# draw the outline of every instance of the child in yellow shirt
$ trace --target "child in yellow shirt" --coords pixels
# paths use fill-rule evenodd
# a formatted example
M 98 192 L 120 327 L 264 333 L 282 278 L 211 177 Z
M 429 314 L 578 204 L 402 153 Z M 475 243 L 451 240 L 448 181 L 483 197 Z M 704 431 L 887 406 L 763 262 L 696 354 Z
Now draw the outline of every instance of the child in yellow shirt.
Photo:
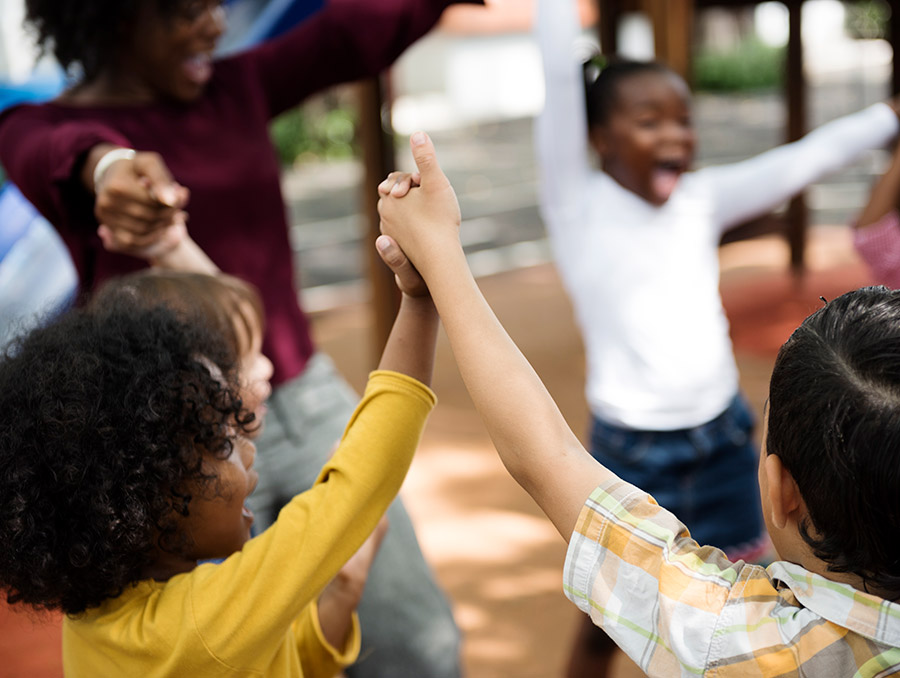
M 425 384 L 430 381 L 437 321 L 427 290 L 415 280 L 405 291 L 391 339 L 336 452 L 312 489 L 296 497 L 267 531 L 250 540 L 253 515 L 243 504 L 256 482 L 252 436 L 258 427 L 246 375 L 232 346 L 215 329 L 187 321 L 169 307 L 151 307 L 124 289 L 18 341 L 0 364 L 0 408 L 8 414 L 0 420 L 0 537 L 6 545 L 0 557 L 0 582 L 11 601 L 66 612 L 62 641 L 67 676 L 191 675 L 333 676 L 355 657 L 360 637 L 353 614 L 377 540 L 357 555 L 348 577 L 329 583 L 375 529 L 402 482 L 435 396 Z M 222 564 L 197 562 L 222 557 Z

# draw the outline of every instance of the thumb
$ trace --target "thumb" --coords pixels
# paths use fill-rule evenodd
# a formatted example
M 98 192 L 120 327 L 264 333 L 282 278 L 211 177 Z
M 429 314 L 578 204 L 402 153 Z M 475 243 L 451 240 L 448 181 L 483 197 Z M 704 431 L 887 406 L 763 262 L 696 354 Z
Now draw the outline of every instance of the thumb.
M 424 132 L 419 131 L 413 134 L 410 138 L 411 151 L 421 177 L 421 183 L 423 187 L 433 186 L 437 184 L 450 184 L 439 165 L 433 143 L 429 136 Z

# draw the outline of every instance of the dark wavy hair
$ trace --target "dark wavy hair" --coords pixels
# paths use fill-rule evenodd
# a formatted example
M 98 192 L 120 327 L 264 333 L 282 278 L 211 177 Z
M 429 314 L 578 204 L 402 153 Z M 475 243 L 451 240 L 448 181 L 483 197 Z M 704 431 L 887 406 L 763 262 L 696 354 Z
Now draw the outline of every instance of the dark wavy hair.
M 13 342 L 0 362 L 0 535 L 0 585 L 7 593 L 7 601 L 77 614 L 121 593 L 128 584 L 138 581 L 159 550 L 182 554 L 190 539 L 178 530 L 180 517 L 188 515 L 192 498 L 188 488 L 214 486 L 215 477 L 203 473 L 203 455 L 228 456 L 236 432 L 248 421 L 237 395 L 233 352 L 217 334 L 199 325 L 186 324 L 164 307 L 147 308 L 121 297 L 105 307 L 73 311 L 56 322 Z
M 618 102 L 618 88 L 621 82 L 638 75 L 653 73 L 671 75 L 675 72 L 660 62 L 631 60 L 614 57 L 608 59 L 601 56 L 596 56 L 584 62 L 583 67 L 585 83 L 585 98 L 587 113 L 588 129 L 606 125 Z
M 830 571 L 858 575 L 867 587 L 900 595 L 900 398 L 900 292 L 872 286 L 844 294 L 808 317 L 781 348 L 771 376 L 769 399 L 767 454 L 777 454 L 796 482 L 809 512 L 800 528 L 801 535 L 817 557 L 826 562 Z
M 142 7 L 152 7 L 162 18 L 171 18 L 186 0 L 26 0 L 25 24 L 32 31 L 42 53 L 52 53 L 70 76 L 76 76 L 80 67 L 82 78 L 89 83 L 107 66 L 114 61 L 120 48 L 130 37 Z

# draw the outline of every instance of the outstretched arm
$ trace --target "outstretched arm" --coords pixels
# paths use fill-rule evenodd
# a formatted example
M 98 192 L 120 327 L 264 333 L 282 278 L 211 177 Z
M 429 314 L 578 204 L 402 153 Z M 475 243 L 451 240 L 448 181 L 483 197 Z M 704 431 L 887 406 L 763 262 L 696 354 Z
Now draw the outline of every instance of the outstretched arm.
M 256 73 L 270 116 L 274 116 L 298 104 L 310 95 L 331 86 L 373 76 L 390 66 L 407 47 L 431 30 L 447 6 L 456 2 L 483 4 L 483 0 L 328 0 L 322 9 L 279 38 L 269 41 L 238 57 Z
M 709 167 L 698 171 L 697 175 L 707 177 L 714 206 L 714 216 L 723 231 L 747 220 L 764 214 L 827 174 L 842 169 L 859 158 L 864 151 L 885 146 L 896 136 L 900 127 L 896 110 L 889 104 L 879 103 L 861 111 L 824 124 L 798 141 L 780 146 L 747 160 L 726 165 Z
M 174 181 L 164 161 L 158 154 L 132 150 L 130 141 L 119 132 L 95 121 L 61 121 L 49 106 L 22 105 L 0 114 L 0 158 L 10 178 L 49 221 L 62 231 L 82 227 L 72 216 L 90 196 L 98 223 L 107 224 L 117 235 L 119 251 L 131 253 L 131 248 L 140 249 L 164 241 L 166 228 L 187 203 L 189 192 Z
M 482 295 L 468 267 L 458 236 L 460 212 L 453 190 L 438 164 L 432 143 L 426 135 L 418 133 L 412 137 L 412 149 L 421 177 L 421 185 L 400 198 L 383 192 L 379 205 L 383 232 L 397 242 L 427 282 L 458 363 L 462 377 L 504 463 L 515 479 L 528 491 L 566 540 L 571 536 L 578 515 L 590 491 L 613 475 L 590 457 L 568 425 L 540 379 L 504 329 Z

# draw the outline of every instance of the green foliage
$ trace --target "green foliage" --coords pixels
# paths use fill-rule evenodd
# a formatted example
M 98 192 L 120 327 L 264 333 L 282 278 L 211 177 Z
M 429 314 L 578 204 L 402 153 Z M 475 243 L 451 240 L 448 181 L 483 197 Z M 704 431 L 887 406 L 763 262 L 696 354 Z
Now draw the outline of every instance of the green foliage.
M 728 51 L 701 49 L 694 55 L 693 77 L 695 89 L 699 91 L 732 91 L 755 90 L 772 88 L 782 83 L 785 48 L 769 46 L 756 39 L 747 39 Z
M 355 108 L 347 106 L 339 106 L 322 111 L 320 107 L 299 107 L 286 112 L 274 120 L 270 126 L 270 135 L 283 165 L 291 165 L 301 161 L 305 158 L 328 159 L 346 158 L 354 154 L 356 147 L 356 133 L 357 117 Z
M 862 0 L 860 1 L 847 3 L 845 19 L 846 30 L 852 37 L 860 39 L 868 39 L 885 38 L 887 34 L 887 25 L 891 10 L 889 4 L 884 0 Z

